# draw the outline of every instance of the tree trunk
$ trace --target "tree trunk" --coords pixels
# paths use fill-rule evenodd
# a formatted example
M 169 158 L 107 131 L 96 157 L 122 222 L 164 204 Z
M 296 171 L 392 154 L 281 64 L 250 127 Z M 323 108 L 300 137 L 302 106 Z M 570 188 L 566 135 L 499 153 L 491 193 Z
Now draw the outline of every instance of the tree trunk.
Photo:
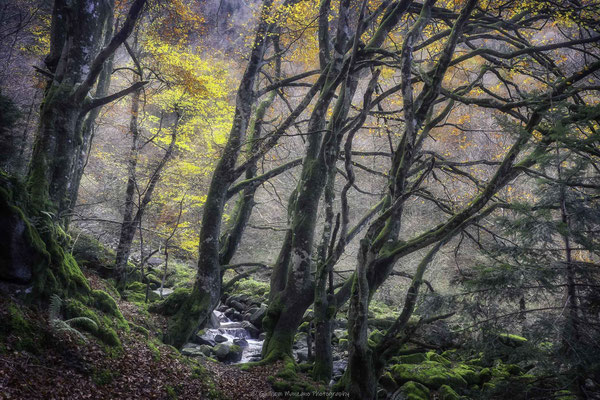
M 124 286 L 127 282 L 127 263 L 136 228 L 141 222 L 147 206 L 151 202 L 154 190 L 160 179 L 163 170 L 167 163 L 171 158 L 175 147 L 181 115 L 176 111 L 175 120 L 172 129 L 170 144 L 162 158 L 154 169 L 137 207 L 137 211 L 131 220 L 131 214 L 134 205 L 129 191 L 135 189 L 135 163 L 134 159 L 137 155 L 137 150 L 133 151 L 137 144 L 137 136 L 134 140 L 132 147 L 134 157 L 131 160 L 130 179 L 128 182 L 127 193 L 129 204 L 126 204 L 126 213 L 123 221 L 116 261 L 116 274 L 118 286 Z M 136 118 L 134 124 L 138 123 Z M 137 125 L 135 129 L 137 132 Z
M 225 204 L 227 199 L 227 192 L 235 177 L 233 173 L 238 157 L 240 147 L 246 133 L 251 113 L 251 107 L 255 99 L 254 86 L 263 60 L 266 47 L 267 36 L 274 26 L 267 23 L 267 16 L 273 0 L 263 0 L 262 11 L 252 51 L 236 97 L 236 110 L 233 123 L 226 146 L 213 174 L 206 200 L 201 225 L 197 274 L 193 290 L 189 297 L 169 322 L 168 330 L 165 336 L 165 342 L 179 348 L 183 346 L 196 329 L 203 325 L 218 303 L 221 292 L 220 248 L 219 241 L 221 230 L 221 221 Z

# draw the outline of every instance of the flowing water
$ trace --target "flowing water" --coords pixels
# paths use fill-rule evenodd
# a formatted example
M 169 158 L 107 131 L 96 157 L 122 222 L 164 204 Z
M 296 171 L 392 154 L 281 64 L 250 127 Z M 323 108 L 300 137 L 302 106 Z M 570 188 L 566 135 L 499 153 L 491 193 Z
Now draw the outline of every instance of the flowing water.
M 218 328 L 206 329 L 203 337 L 214 340 L 217 335 L 220 335 L 227 339 L 226 344 L 229 345 L 238 344 L 242 349 L 242 357 L 239 363 L 243 363 L 251 361 L 257 361 L 259 358 L 262 350 L 263 340 L 253 339 L 248 331 L 242 327 L 242 322 L 232 321 L 221 312 L 217 311 L 214 311 L 220 324 Z M 245 343 L 240 340 L 244 339 Z

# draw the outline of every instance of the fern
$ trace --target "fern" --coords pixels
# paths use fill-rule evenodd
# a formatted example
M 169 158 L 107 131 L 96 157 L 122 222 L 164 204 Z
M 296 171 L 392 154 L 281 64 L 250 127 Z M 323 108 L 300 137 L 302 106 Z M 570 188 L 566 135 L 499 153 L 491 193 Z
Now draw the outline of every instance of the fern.
M 60 333 L 67 332 L 71 334 L 74 334 L 84 341 L 87 342 L 86 338 L 80 331 L 73 327 L 73 325 L 80 325 L 84 324 L 91 328 L 95 332 L 98 328 L 96 322 L 89 318 L 85 317 L 77 317 L 66 320 L 60 319 L 63 301 L 58 295 L 54 294 L 50 300 L 49 312 L 50 324 L 53 330 Z
M 58 295 L 54 294 L 51 297 L 50 301 L 49 312 L 49 316 L 51 321 L 58 319 L 60 319 L 60 313 L 62 306 L 63 301 L 62 300 Z

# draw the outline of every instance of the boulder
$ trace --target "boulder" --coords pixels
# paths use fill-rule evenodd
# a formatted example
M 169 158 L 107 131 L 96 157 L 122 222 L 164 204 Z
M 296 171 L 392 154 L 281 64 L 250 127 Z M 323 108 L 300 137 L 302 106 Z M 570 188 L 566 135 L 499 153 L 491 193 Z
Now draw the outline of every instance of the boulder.
M 232 346 L 222 343 L 220 343 L 213 348 L 213 351 L 218 360 L 225 362 L 237 362 L 241 360 L 242 354 L 242 350 L 240 346 L 232 345 Z
M 238 301 L 234 300 L 230 302 L 230 306 L 239 312 L 244 312 L 246 309 L 246 305 Z
M 417 382 L 409 381 L 404 384 L 391 398 L 402 398 L 414 400 L 429 400 L 429 389 L 423 385 Z
M 243 339 L 234 339 L 233 341 L 234 345 L 236 345 L 243 348 L 248 346 L 249 345 L 247 340 L 242 338 Z
M 242 321 L 243 319 L 243 318 L 242 314 L 236 311 L 235 310 L 230 319 L 234 321 Z
M 221 343 L 213 347 L 213 351 L 218 360 L 223 361 L 227 358 L 227 356 L 229 353 L 229 346 L 225 344 Z
M 258 337 L 258 340 L 263 340 L 263 341 L 265 340 L 267 335 L 266 332 L 261 332 Z
M 206 356 L 204 352 L 202 350 L 200 346 L 186 344 L 182 350 L 181 349 L 181 354 L 190 357 L 204 357 Z
M 244 329 L 249 333 L 251 338 L 256 339 L 260 334 L 260 330 L 250 322 L 248 321 L 242 321 L 241 326 Z
M 228 338 L 227 338 L 222 335 L 218 334 L 214 336 L 214 341 L 218 343 L 223 343 L 228 341 Z
M 250 322 L 259 329 L 262 329 L 262 323 L 263 319 L 266 314 L 267 310 L 267 306 L 263 304 L 250 316 L 249 320 Z
M 200 344 L 199 349 L 205 356 L 210 357 L 212 353 L 212 347 L 208 345 L 201 345 Z
M 214 310 L 210 315 L 210 316 L 207 322 L 206 327 L 209 329 L 218 329 L 220 325 L 220 322 L 218 317 L 215 313 Z
M 227 318 L 232 319 L 234 313 L 236 313 L 236 310 L 232 308 L 227 308 L 224 312 L 224 314 Z
M 211 346 L 211 347 L 216 345 L 216 341 L 211 338 L 210 336 L 203 334 L 197 334 L 193 335 L 191 339 L 190 339 L 192 343 L 199 345 L 206 345 Z
M 467 383 L 463 377 L 458 373 L 437 362 L 429 361 L 425 361 L 419 364 L 399 364 L 392 367 L 392 375 L 398 384 L 402 384 L 411 381 L 417 382 L 433 389 L 438 389 L 443 385 L 448 385 L 454 388 L 463 388 L 467 387 Z

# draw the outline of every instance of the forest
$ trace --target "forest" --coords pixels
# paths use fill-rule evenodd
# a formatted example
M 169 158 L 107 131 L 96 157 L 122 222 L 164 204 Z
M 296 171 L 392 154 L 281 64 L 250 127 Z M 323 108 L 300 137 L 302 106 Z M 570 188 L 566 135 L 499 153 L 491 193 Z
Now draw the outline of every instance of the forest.
M 600 0 L 0 0 L 0 399 L 321 399 L 325 398 L 419 400 L 501 399 L 600 399 Z

